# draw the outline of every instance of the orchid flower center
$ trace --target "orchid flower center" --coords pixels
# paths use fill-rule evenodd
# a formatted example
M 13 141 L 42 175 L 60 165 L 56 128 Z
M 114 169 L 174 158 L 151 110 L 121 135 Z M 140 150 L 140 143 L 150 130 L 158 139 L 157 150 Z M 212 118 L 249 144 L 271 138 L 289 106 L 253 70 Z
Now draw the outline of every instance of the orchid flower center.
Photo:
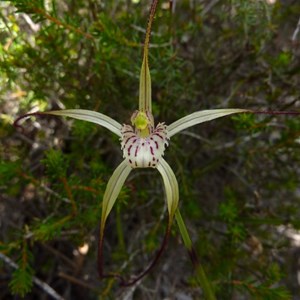
M 153 117 L 150 112 L 135 111 L 131 118 L 131 121 L 133 126 L 124 124 L 121 130 L 122 137 L 121 140 L 121 148 L 123 151 L 123 156 L 129 165 L 133 168 L 148 168 L 150 167 L 155 168 L 161 157 L 163 156 L 165 148 L 168 144 L 167 127 L 164 123 L 159 123 L 155 128 Z

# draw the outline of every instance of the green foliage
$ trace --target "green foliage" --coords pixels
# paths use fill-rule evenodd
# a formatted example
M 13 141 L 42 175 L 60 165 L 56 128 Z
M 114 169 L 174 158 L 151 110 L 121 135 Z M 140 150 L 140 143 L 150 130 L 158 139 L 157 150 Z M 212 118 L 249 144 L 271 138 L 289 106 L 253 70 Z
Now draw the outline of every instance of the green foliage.
M 268 1 L 244 0 L 232 0 L 232 6 L 231 11 L 234 20 L 237 24 L 241 26 L 245 36 L 247 42 L 251 43 L 258 49 L 256 50 L 261 50 L 265 43 L 268 41 L 272 34 L 274 29 L 271 20 L 272 11 L 272 7 L 266 3 Z
M 48 175 L 55 178 L 63 178 L 66 176 L 68 165 L 68 160 L 66 155 L 59 151 L 57 150 L 51 149 L 46 152 L 45 153 L 45 157 L 41 162 L 45 165 Z
M 17 172 L 18 173 L 20 169 L 20 163 L 19 161 L 11 162 L 7 162 L 1 161 L 0 164 L 0 185 L 3 185 L 15 178 Z
M 262 285 L 257 288 L 258 289 L 253 289 L 249 288 L 249 293 L 250 293 L 252 297 L 254 297 L 259 300 L 282 300 L 287 300 L 291 299 L 291 295 L 284 287 L 280 287 L 270 288 L 270 286 L 266 286 Z
M 232 118 L 234 121 L 234 126 L 235 126 L 237 130 L 241 131 L 242 130 L 249 132 L 249 131 L 254 133 L 256 132 L 260 132 L 263 127 L 264 129 L 265 125 L 264 124 L 260 124 L 257 120 L 257 116 L 256 116 L 252 114 L 238 114 L 240 115 L 232 116 Z
M 232 200 L 227 201 L 229 202 L 222 202 L 220 205 L 219 212 L 220 216 L 223 220 L 228 222 L 230 223 L 235 222 L 238 216 L 238 208 L 236 207 L 236 203 Z
M 32 289 L 32 268 L 31 270 L 28 266 L 27 268 L 19 268 L 13 272 L 13 276 L 11 281 L 10 284 L 10 288 L 13 294 L 17 294 L 23 297 Z
M 90 138 L 92 135 L 90 134 L 96 131 L 96 130 L 95 126 L 92 124 L 88 122 L 76 121 L 75 119 L 75 121 L 72 128 L 74 136 L 80 140 L 82 142 L 86 140 L 86 138 Z
M 41 241 L 45 241 L 52 240 L 55 238 L 60 236 L 63 227 L 64 227 L 66 219 L 57 220 L 52 218 L 48 218 L 48 219 L 42 221 L 37 219 L 36 223 L 38 224 L 32 227 L 36 227 L 37 228 L 33 228 L 33 234 L 35 239 Z
M 18 264 L 18 268 L 13 272 L 12 276 L 12 280 L 10 281 L 9 286 L 13 294 L 17 294 L 23 297 L 29 292 L 32 288 L 33 283 L 32 278 L 34 272 L 30 265 L 30 260 L 32 260 L 32 255 L 28 249 L 26 244 L 24 242 L 22 250 L 22 255 Z
M 10 2 L 17 8 L 16 13 L 21 12 L 34 15 L 38 15 L 37 12 L 38 9 L 40 9 L 44 8 L 44 1 L 42 0 L 32 0 L 34 1 L 26 0 L 15 0 L 13 1 L 8 1 Z
M 0 298 L 7 299 L 9 279 L 11 291 L 22 296 L 29 292 L 28 299 L 39 298 L 46 292 L 32 286 L 32 275 L 46 281 L 69 299 L 113 299 L 124 296 L 117 283 L 108 280 L 98 281 L 96 273 L 97 236 L 104 190 L 112 171 L 122 158 L 118 139 L 96 125 L 54 117 L 33 117 L 23 123 L 25 132 L 14 129 L 12 123 L 18 116 L 30 111 L 66 108 L 86 108 L 104 113 L 123 123 L 128 123 L 132 112 L 138 106 L 138 82 L 144 33 L 148 15 L 149 1 L 64 1 L 0 1 L 0 193 L 0 251 L 13 259 L 19 258 L 20 253 L 32 253 L 32 259 L 18 259 L 18 268 L 10 278 L 4 261 L 1 265 L 1 276 L 5 282 L 0 291 Z M 299 140 L 300 122 L 298 117 L 242 114 L 228 119 L 223 119 L 188 130 L 171 140 L 166 156 L 180 182 L 180 205 L 205 271 L 214 284 L 218 299 L 289 299 L 300 293 L 295 268 L 297 258 L 291 255 L 294 249 L 285 230 L 299 230 Z M 174 14 L 164 8 L 168 1 L 161 1 L 153 27 L 149 59 L 153 88 L 153 109 L 156 122 L 164 121 L 168 124 L 188 113 L 202 109 L 236 107 L 267 111 L 299 109 L 299 52 L 297 46 L 300 36 L 290 43 L 299 18 L 299 5 L 296 0 L 287 5 L 280 0 L 270 5 L 266 0 L 206 1 L 177 1 Z M 146 265 L 161 242 L 166 217 L 162 212 L 165 204 L 161 181 L 156 171 L 139 170 L 131 174 L 108 220 L 105 242 L 105 270 L 129 275 L 137 273 Z M 203 296 L 195 284 L 193 270 L 174 230 L 167 251 L 157 268 L 135 288 L 132 298 L 181 297 L 180 292 L 198 300 Z M 89 246 L 88 254 L 77 254 L 84 243 Z M 24 250 L 24 238 L 30 250 Z

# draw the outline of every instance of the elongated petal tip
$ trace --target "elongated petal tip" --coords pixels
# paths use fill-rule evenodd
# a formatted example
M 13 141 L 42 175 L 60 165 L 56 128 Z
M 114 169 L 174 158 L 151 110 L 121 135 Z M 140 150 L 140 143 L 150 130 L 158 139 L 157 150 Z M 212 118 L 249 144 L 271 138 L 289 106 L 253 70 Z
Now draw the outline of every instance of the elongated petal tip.
M 62 110 L 45 112 L 45 114 L 55 115 L 59 116 L 63 116 L 90 122 L 97 124 L 106 128 L 120 137 L 121 137 L 121 131 L 122 125 L 110 117 L 98 112 L 88 110 L 80 109 L 69 109 L 65 110 Z
M 162 158 L 161 158 L 157 166 L 157 168 L 161 175 L 162 176 L 165 188 L 167 204 L 169 214 L 170 218 L 171 223 L 175 213 L 178 206 L 179 198 L 179 193 L 177 180 L 175 175 L 168 163 Z
M 233 114 L 240 113 L 248 113 L 252 111 L 245 109 L 232 108 L 234 109 L 218 109 L 206 110 L 195 112 L 176 121 L 171 124 L 167 127 L 168 131 L 168 136 L 170 137 L 176 134 L 181 131 L 198 124 L 216 119 L 222 117 Z
M 104 194 L 102 208 L 102 210 L 101 227 L 103 231 L 104 227 L 107 218 L 118 196 L 125 181 L 132 169 L 131 168 L 127 163 L 125 159 L 116 169 L 113 174 L 109 180 Z

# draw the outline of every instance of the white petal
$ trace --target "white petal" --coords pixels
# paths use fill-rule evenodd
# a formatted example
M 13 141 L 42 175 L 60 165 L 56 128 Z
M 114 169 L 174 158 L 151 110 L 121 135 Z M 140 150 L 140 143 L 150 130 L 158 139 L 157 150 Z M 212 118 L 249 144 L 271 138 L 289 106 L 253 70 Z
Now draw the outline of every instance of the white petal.
M 132 170 L 130 166 L 128 166 L 127 162 L 124 160 L 115 170 L 113 174 L 109 180 L 104 194 L 102 206 L 102 210 L 101 227 L 103 230 L 107 218 L 120 192 L 122 187 L 130 172 Z
M 69 109 L 65 110 L 62 110 L 45 112 L 45 114 L 64 116 L 95 123 L 104 127 L 108 129 L 112 132 L 121 137 L 121 131 L 122 125 L 113 119 L 101 113 L 93 111 L 81 109 Z
M 241 113 L 250 112 L 249 110 L 243 109 L 214 109 L 210 110 L 206 110 L 195 112 L 176 121 L 171 124 L 167 127 L 168 132 L 168 136 L 169 138 L 177 133 L 190 127 L 204 122 L 210 121 L 214 119 L 233 114 L 237 113 Z
M 165 188 L 166 194 L 167 205 L 170 217 L 170 220 L 174 219 L 173 218 L 178 205 L 179 198 L 179 194 L 178 185 L 176 177 L 174 173 L 167 162 L 162 158 L 161 158 L 158 163 L 157 168 L 160 173 L 162 176 Z

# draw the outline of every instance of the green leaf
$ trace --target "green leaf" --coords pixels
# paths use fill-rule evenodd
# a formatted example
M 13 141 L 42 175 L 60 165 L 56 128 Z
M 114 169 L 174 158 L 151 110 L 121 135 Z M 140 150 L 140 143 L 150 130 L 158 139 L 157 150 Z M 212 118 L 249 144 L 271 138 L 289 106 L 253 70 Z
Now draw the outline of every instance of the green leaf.
M 207 276 L 206 275 L 205 271 L 201 264 L 193 247 L 191 239 L 186 227 L 185 223 L 182 217 L 179 209 L 177 209 L 175 213 L 176 222 L 177 222 L 179 229 L 181 235 L 185 246 L 188 251 L 190 255 L 190 257 L 194 266 L 195 270 L 196 279 L 199 285 L 203 290 L 207 300 L 216 300 L 213 289 L 212 290 L 212 285 Z
M 18 172 L 20 168 L 20 161 L 10 162 L 12 161 L 1 161 L 0 164 L 0 184 L 3 185 L 5 184 L 14 178 Z
M 20 268 L 16 269 L 13 273 L 11 282 L 9 284 L 11 290 L 13 294 L 17 294 L 23 297 L 31 290 L 33 284 L 32 280 L 32 276 L 33 270 L 32 272 L 31 268 L 27 267 L 28 268 Z
M 49 149 L 51 150 L 45 152 L 46 157 L 41 161 L 45 166 L 47 170 L 48 175 L 49 175 L 54 178 L 61 178 L 66 176 L 66 172 L 69 164 L 67 157 L 62 153 L 59 151 L 53 149 Z
M 219 207 L 219 214 L 222 219 L 223 220 L 227 222 L 234 222 L 238 216 L 238 209 L 235 202 L 232 200 L 230 200 L 226 202 L 222 202 Z

